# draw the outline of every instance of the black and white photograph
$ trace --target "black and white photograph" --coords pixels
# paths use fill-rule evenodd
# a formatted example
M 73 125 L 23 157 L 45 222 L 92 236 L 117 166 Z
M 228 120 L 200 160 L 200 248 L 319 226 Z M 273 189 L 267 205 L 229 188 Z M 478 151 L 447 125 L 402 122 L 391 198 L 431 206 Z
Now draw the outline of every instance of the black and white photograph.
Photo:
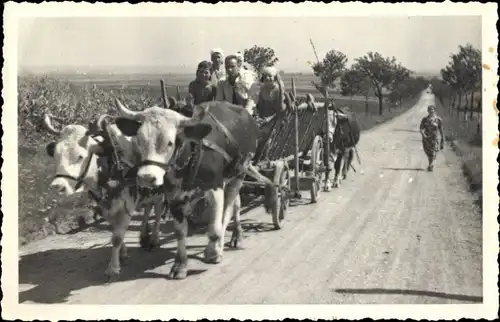
M 497 5 L 476 3 L 378 4 L 263 3 L 171 4 L 9 3 L 4 12 L 2 178 L 2 305 L 6 319 L 180 319 L 385 318 L 446 319 L 498 317 L 498 176 Z

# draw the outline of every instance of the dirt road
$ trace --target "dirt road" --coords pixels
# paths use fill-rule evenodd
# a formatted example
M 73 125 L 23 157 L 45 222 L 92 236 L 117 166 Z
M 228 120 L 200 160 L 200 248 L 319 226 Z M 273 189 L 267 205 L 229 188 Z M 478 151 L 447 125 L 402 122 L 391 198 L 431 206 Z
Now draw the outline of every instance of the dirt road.
M 162 247 L 150 253 L 138 248 L 138 221 L 125 237 L 132 257 L 122 271 L 121 281 L 105 286 L 104 272 L 110 253 L 109 232 L 96 229 L 66 236 L 52 236 L 24 247 L 20 256 L 20 286 L 19 299 L 21 303 L 149 304 L 257 304 L 266 303 L 281 304 L 450 303 L 482 303 L 482 251 L 481 214 L 469 192 L 457 158 L 448 147 L 438 157 L 434 172 L 426 172 L 426 158 L 421 147 L 418 125 L 433 97 L 424 95 L 419 104 L 405 114 L 362 135 L 359 147 L 362 167 L 355 161 L 356 173 L 351 172 L 340 188 L 321 194 L 318 204 L 310 204 L 307 194 L 301 204 L 290 207 L 286 225 L 281 231 L 271 231 L 272 218 L 260 207 L 243 214 L 246 236 L 242 250 L 227 250 L 221 264 L 209 265 L 200 261 L 206 238 L 202 234 L 188 238 L 190 274 L 186 280 L 173 281 L 166 278 L 174 258 L 175 242 L 167 222 L 163 226 Z

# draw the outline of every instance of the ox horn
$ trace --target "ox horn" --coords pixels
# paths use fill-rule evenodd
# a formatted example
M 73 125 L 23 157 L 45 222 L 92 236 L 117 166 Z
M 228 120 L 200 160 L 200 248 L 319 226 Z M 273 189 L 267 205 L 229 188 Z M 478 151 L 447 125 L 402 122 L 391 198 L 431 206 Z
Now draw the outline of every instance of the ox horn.
M 108 117 L 110 116 L 107 114 L 103 114 L 98 118 L 96 123 L 99 129 L 102 130 L 103 130 L 103 121 Z
M 61 131 L 62 130 L 56 130 L 52 124 L 51 120 L 51 116 L 50 115 L 46 113 L 44 116 L 44 118 L 43 123 L 46 129 L 51 133 L 56 135 L 60 135 Z
M 178 122 L 180 127 L 191 126 L 198 124 L 204 117 L 207 112 L 208 112 L 209 106 L 205 104 L 200 104 L 202 105 L 195 106 L 193 110 L 193 114 L 191 118 L 187 118 L 181 115 L 182 119 Z
M 138 112 L 132 111 L 126 107 L 116 98 L 115 101 L 116 106 L 120 114 L 126 118 L 135 119 L 138 114 Z

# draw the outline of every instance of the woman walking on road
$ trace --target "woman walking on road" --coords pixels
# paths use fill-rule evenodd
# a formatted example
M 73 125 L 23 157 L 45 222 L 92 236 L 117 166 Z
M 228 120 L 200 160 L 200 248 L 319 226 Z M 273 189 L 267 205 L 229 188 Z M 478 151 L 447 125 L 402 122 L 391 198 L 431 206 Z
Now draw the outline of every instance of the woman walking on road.
M 422 136 L 423 148 L 428 158 L 429 164 L 427 170 L 429 171 L 433 171 L 434 163 L 438 151 L 444 149 L 444 136 L 443 131 L 442 120 L 436 113 L 435 107 L 431 104 L 428 108 L 428 115 L 424 117 L 421 121 L 420 126 L 420 132 Z M 438 141 L 438 131 L 439 131 L 441 139 L 442 140 Z

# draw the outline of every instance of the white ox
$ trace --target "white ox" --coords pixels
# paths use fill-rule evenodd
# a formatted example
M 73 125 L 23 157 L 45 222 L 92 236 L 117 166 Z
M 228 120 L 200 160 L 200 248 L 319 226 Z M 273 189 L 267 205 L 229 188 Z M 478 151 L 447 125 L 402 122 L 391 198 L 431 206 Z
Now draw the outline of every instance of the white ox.
M 99 177 L 102 173 L 98 164 L 98 156 L 105 152 L 97 137 L 93 136 L 85 126 L 73 124 L 65 126 L 60 130 L 56 130 L 51 121 L 51 116 L 45 115 L 44 124 L 48 131 L 58 136 L 58 140 L 47 145 L 46 150 L 47 154 L 55 160 L 56 175 L 50 185 L 51 189 L 55 190 L 61 195 L 70 195 L 80 192 L 88 191 L 95 196 L 100 196 Z M 122 241 L 130 220 L 131 215 L 135 210 L 144 207 L 144 212 L 140 240 L 141 246 L 150 249 L 158 244 L 161 217 L 166 211 L 163 194 L 153 194 L 146 197 L 136 190 L 135 184 L 129 185 L 119 182 L 112 195 L 108 200 L 93 200 L 102 211 L 103 216 L 112 226 L 112 252 L 110 262 L 105 274 L 112 277 L 120 270 L 120 259 L 128 259 L 126 246 Z M 107 126 L 110 137 L 121 150 L 121 160 L 129 164 L 134 164 L 135 158 L 131 140 L 121 134 L 115 124 Z M 150 212 L 154 207 L 155 217 L 154 227 L 151 236 L 148 221 Z M 105 116 L 101 116 L 96 124 L 100 126 Z
M 233 231 L 231 245 L 235 245 L 241 239 L 241 228 L 239 219 L 240 205 L 239 191 L 247 174 L 269 186 L 273 183 L 263 176 L 250 164 L 257 147 L 258 128 L 254 120 L 245 108 L 228 103 L 216 101 L 203 103 L 195 107 L 192 117 L 187 117 L 171 109 L 165 109 L 154 106 L 139 112 L 129 110 L 120 101 L 116 100 L 117 109 L 124 118 L 116 118 L 116 125 L 124 134 L 133 138 L 134 145 L 141 157 L 137 178 L 138 185 L 149 188 L 165 185 L 165 194 L 170 212 L 174 219 L 175 234 L 178 243 L 176 258 L 169 274 L 169 278 L 182 279 L 187 276 L 187 264 L 186 241 L 188 225 L 186 218 L 192 210 L 192 206 L 201 198 L 207 198 L 209 218 L 208 231 L 208 243 L 204 252 L 205 260 L 210 263 L 218 263 L 222 260 L 225 230 L 233 216 L 237 228 Z

